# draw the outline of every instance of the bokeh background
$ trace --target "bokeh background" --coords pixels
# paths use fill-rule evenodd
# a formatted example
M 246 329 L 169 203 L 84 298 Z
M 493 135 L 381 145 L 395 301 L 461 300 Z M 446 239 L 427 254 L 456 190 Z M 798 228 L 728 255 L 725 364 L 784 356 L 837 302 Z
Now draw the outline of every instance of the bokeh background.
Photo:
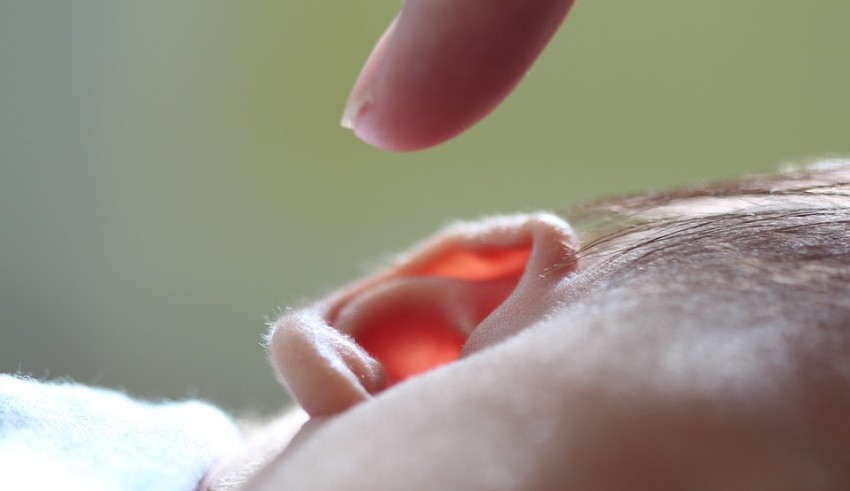
M 0 0 L 0 372 L 21 371 L 39 377 L 69 376 L 82 382 L 122 388 L 146 398 L 201 396 L 236 411 L 272 411 L 287 400 L 267 366 L 260 343 L 266 322 L 280 310 L 352 279 L 391 251 L 398 251 L 451 219 L 504 211 L 560 208 L 591 198 L 774 170 L 784 163 L 850 152 L 850 2 L 843 0 L 650 1 L 580 0 L 559 34 L 511 98 L 474 130 L 439 148 L 413 154 L 388 154 L 366 147 L 338 126 L 343 102 L 364 58 L 399 6 L 399 1 L 226 1 Z

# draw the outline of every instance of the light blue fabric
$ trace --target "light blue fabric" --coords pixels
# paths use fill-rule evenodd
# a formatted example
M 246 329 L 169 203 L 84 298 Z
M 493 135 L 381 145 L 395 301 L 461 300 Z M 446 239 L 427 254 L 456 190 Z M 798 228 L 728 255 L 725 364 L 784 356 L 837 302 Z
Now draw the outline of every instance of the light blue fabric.
M 238 433 L 230 418 L 214 407 L 198 401 L 155 404 L 137 401 L 117 392 L 65 382 L 42 382 L 0 373 L 0 489 L 11 491 L 25 490 L 148 491 L 193 491 L 211 461 L 239 443 Z

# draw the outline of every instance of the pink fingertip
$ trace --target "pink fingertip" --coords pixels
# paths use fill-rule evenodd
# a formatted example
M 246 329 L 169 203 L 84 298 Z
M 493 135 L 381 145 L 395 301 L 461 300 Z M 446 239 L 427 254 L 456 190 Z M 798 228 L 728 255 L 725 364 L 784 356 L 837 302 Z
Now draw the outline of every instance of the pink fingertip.
M 407 0 L 401 13 L 382 36 L 367 61 L 349 97 L 341 124 L 353 130 L 356 136 L 372 146 L 389 151 L 413 151 L 437 145 L 463 132 L 491 112 L 515 87 L 554 34 L 573 4 L 572 0 Z

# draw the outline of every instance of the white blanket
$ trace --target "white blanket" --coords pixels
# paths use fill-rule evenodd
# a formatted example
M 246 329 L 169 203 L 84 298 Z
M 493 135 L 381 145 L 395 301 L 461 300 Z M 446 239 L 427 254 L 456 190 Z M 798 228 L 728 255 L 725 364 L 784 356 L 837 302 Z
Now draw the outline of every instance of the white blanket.
M 239 435 L 230 418 L 214 407 L 199 401 L 159 403 L 155 404 L 137 401 L 117 392 L 66 382 L 41 382 L 21 377 L 0 374 L 0 489 L 11 491 L 25 490 L 148 491 L 193 491 L 212 460 L 238 444 Z

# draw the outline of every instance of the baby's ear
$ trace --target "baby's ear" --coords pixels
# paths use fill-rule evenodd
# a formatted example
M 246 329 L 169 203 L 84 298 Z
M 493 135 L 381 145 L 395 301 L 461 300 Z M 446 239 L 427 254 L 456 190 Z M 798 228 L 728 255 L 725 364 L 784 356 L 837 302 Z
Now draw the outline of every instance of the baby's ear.
M 576 268 L 574 235 L 564 220 L 550 214 L 538 213 L 495 217 L 453 225 L 399 258 L 394 266 L 340 291 L 304 309 L 284 316 L 273 326 L 269 337 L 271 359 L 281 381 L 311 416 L 325 416 L 338 413 L 393 384 L 459 358 L 463 353 L 480 349 L 506 338 L 539 318 L 547 294 L 557 282 Z

